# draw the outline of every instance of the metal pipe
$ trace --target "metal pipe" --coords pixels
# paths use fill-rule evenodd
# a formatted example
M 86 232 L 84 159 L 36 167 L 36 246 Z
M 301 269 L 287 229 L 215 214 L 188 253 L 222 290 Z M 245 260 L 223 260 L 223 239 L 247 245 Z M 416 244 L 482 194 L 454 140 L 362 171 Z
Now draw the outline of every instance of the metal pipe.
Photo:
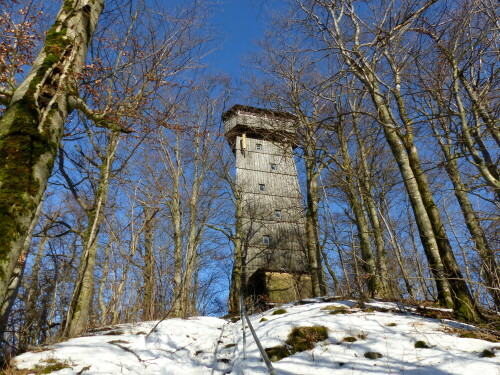
M 247 314 L 243 303 L 243 299 L 241 295 L 240 296 L 240 308 L 242 316 L 246 319 L 249 328 L 256 343 L 262 357 L 268 369 L 270 375 L 278 375 L 276 370 L 273 366 L 267 354 L 261 344 Z

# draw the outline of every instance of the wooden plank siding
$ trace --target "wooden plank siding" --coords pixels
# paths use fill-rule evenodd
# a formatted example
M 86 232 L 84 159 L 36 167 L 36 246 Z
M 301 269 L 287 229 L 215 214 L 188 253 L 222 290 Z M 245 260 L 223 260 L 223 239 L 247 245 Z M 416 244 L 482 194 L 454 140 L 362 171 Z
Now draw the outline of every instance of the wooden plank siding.
M 226 135 L 236 157 L 236 183 L 240 189 L 243 208 L 242 226 L 244 234 L 243 250 L 246 281 L 257 271 L 299 273 L 308 273 L 305 245 L 305 219 L 296 166 L 293 156 L 293 122 L 289 117 L 281 119 L 273 112 L 268 117 L 264 109 L 264 113 L 252 114 L 247 111 L 243 113 L 235 111 L 224 118 Z M 263 242 L 263 236 L 269 236 L 269 245 Z M 281 217 L 276 217 L 276 210 L 280 211 Z

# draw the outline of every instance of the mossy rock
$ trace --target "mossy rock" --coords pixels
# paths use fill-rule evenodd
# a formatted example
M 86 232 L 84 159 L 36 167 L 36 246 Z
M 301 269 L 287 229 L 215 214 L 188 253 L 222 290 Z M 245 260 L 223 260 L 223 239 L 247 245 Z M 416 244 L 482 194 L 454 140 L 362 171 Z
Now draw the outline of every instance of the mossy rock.
M 374 360 L 375 359 L 381 358 L 384 356 L 380 353 L 376 352 L 366 352 L 363 357 Z
M 275 362 L 276 362 L 291 355 L 292 354 L 289 349 L 285 346 L 277 346 L 273 347 L 264 349 L 268 356 L 270 361 Z
M 459 336 L 459 337 L 464 338 L 473 338 L 475 339 L 479 337 L 475 334 L 475 333 L 471 331 L 467 331 L 467 332 L 460 333 Z
M 278 309 L 274 311 L 272 315 L 279 315 L 287 313 L 287 310 L 283 309 Z
M 415 341 L 414 347 L 417 348 L 430 348 L 430 346 L 424 341 L 420 340 L 416 342 Z
M 484 350 L 483 351 L 481 357 L 485 358 L 489 358 L 496 357 L 495 352 L 491 350 L 486 349 Z
M 69 367 L 68 365 L 60 363 L 56 364 L 50 365 L 41 370 L 42 371 L 37 372 L 37 374 L 47 374 L 64 369 Z
M 321 310 L 331 311 L 330 312 L 331 315 L 342 314 L 350 314 L 351 312 L 350 308 L 345 306 L 327 306 Z
M 285 343 L 290 346 L 293 353 L 314 349 L 314 343 L 326 340 L 328 337 L 328 331 L 326 327 L 322 326 L 313 326 L 309 327 L 297 327 L 293 328 L 288 337 Z
M 348 336 L 349 337 L 344 337 L 342 340 L 342 342 L 346 342 L 350 343 L 358 341 L 356 337 Z
M 240 319 L 240 317 L 238 316 L 234 316 L 230 318 L 230 321 L 233 323 L 235 323 L 239 321 Z
M 46 365 L 38 365 L 32 370 L 30 370 L 30 373 L 33 373 L 37 375 L 48 374 L 67 368 L 71 368 L 67 363 L 63 362 L 59 362 L 55 359 L 53 358 L 49 358 L 51 359 L 46 360 Z
M 231 348 L 236 346 L 236 344 L 232 343 L 228 344 L 227 343 L 224 347 L 224 348 L 228 349 L 226 348 Z
M 393 323 L 389 323 L 385 325 L 389 327 L 393 327 L 397 326 L 397 324 L 392 322 Z
M 350 312 L 346 310 L 337 310 L 335 311 L 330 311 L 330 315 L 346 314 L 350 314 Z
M 268 321 L 268 319 L 263 317 L 264 318 L 261 318 L 259 322 L 263 322 Z

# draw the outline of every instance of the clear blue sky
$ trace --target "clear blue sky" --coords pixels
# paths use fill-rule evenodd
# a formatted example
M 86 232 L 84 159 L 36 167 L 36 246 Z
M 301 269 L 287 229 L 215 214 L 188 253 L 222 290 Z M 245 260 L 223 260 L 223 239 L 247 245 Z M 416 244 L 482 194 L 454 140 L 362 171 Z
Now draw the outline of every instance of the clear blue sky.
M 242 72 L 241 65 L 245 56 L 255 49 L 255 41 L 262 38 L 265 26 L 265 21 L 267 17 L 267 13 L 272 2 L 255 0 L 222 0 L 215 7 L 214 15 L 212 20 L 220 34 L 221 39 L 218 50 L 213 52 L 208 59 L 214 70 L 227 73 L 237 80 L 241 77 Z

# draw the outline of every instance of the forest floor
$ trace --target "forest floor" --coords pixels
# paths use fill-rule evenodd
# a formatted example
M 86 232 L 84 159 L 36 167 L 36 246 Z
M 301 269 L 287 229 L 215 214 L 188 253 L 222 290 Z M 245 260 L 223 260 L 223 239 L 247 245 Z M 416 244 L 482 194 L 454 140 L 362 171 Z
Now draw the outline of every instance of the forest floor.
M 483 329 L 446 319 L 435 319 L 417 314 L 417 308 L 396 303 L 373 301 L 359 305 L 356 301 L 311 299 L 294 304 L 287 304 L 249 317 L 264 348 L 273 348 L 290 355 L 272 363 L 279 375 L 368 374 L 427 374 L 438 375 L 461 374 L 500 375 L 500 341 Z M 145 322 L 105 327 L 91 332 L 86 336 L 47 346 L 23 354 L 14 359 L 11 374 L 131 374 L 196 375 L 209 374 L 256 375 L 268 372 L 247 326 L 246 333 L 246 359 L 243 352 L 242 322 L 210 317 L 194 317 L 187 319 L 169 319 L 158 322 Z M 328 336 L 311 345 L 312 349 L 294 353 L 292 342 L 289 335 L 293 327 L 325 326 Z M 430 308 L 425 311 L 443 311 Z M 278 355 L 275 349 L 270 357 Z

